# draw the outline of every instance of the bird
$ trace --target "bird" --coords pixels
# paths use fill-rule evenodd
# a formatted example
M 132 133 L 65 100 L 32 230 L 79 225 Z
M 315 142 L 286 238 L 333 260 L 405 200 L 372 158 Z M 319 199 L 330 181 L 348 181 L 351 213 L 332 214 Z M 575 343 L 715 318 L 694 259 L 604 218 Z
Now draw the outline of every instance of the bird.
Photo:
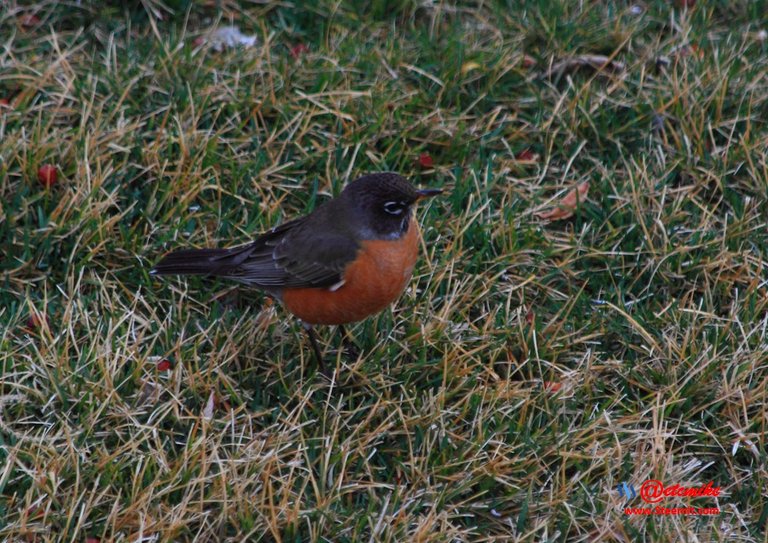
M 320 205 L 311 213 L 278 225 L 246 244 L 229 248 L 181 249 L 165 255 L 150 271 L 150 275 L 204 275 L 225 278 L 260 289 L 279 301 L 286 310 L 302 321 L 321 372 L 327 375 L 314 329 L 315 325 L 337 325 L 345 338 L 344 325 L 363 320 L 382 311 L 399 298 L 409 282 L 418 257 L 420 233 L 413 211 L 417 201 L 441 194 L 443 189 L 417 189 L 405 178 L 391 171 L 364 175 L 348 183 L 338 196 Z

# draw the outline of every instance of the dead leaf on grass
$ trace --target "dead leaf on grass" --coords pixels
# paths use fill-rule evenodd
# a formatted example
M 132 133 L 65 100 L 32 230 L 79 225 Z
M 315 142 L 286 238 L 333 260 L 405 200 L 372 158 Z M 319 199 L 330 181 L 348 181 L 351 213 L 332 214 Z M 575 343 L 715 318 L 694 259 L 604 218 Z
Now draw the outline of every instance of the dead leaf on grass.
M 221 52 L 226 48 L 231 48 L 239 46 L 246 48 L 254 47 L 257 43 L 257 35 L 245 35 L 237 26 L 227 26 L 216 29 L 203 36 L 199 37 L 194 41 L 195 45 L 209 44 L 215 51 Z
M 581 68 L 587 67 L 598 71 L 617 72 L 623 72 L 626 67 L 624 63 L 614 60 L 609 57 L 602 55 L 582 55 L 564 59 L 553 64 L 548 70 L 543 73 L 543 77 L 551 78 L 558 77 L 567 72 L 572 72 Z
M 584 181 L 575 188 L 570 190 L 560 201 L 555 208 L 544 211 L 535 213 L 537 217 L 547 220 L 563 220 L 571 217 L 579 204 L 585 201 L 589 188 L 589 181 Z
M 470 72 L 481 68 L 481 65 L 479 63 L 472 61 L 468 61 L 462 65 L 461 70 L 460 70 L 462 75 L 465 75 Z
M 562 387 L 562 383 L 558 381 L 544 381 L 544 389 L 549 392 L 554 394 L 555 393 L 559 392 Z
M 203 417 L 208 420 L 212 420 L 214 415 L 215 403 L 215 394 L 212 390 L 205 407 L 203 411 Z

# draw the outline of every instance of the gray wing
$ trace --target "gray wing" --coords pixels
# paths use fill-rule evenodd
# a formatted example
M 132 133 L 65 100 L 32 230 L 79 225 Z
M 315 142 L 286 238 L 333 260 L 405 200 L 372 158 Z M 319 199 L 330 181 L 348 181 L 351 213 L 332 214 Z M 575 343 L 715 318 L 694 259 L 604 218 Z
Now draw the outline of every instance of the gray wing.
M 267 289 L 318 287 L 329 287 L 341 281 L 346 267 L 355 259 L 360 244 L 351 236 L 332 228 L 317 227 L 311 215 L 279 225 L 247 245 L 224 249 L 191 249 L 176 251 L 165 256 L 150 272 L 157 275 L 183 274 L 211 275 L 230 279 Z

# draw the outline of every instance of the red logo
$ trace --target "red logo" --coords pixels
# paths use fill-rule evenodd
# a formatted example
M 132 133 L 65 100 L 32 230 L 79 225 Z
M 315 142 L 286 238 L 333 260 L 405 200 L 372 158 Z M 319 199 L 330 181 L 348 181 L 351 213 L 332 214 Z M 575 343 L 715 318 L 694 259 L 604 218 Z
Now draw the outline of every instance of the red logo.
M 640 486 L 640 495 L 643 500 L 648 503 L 659 503 L 663 498 L 672 497 L 704 497 L 702 496 L 717 497 L 720 493 L 721 487 L 715 487 L 712 481 L 699 487 L 684 487 L 678 484 L 666 487 L 659 480 L 647 480 Z

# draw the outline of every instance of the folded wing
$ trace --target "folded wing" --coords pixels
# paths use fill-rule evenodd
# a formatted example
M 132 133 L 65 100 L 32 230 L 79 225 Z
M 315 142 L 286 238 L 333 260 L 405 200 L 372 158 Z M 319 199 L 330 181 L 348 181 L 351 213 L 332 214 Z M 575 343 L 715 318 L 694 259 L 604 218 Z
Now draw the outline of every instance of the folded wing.
M 250 244 L 224 249 L 186 249 L 173 252 L 165 256 L 150 272 L 156 275 L 208 275 L 226 278 L 266 289 L 318 287 L 328 287 L 340 282 L 347 265 L 355 259 L 360 244 L 351 237 L 342 233 L 313 228 L 312 222 L 305 217 L 281 225 L 264 234 Z

